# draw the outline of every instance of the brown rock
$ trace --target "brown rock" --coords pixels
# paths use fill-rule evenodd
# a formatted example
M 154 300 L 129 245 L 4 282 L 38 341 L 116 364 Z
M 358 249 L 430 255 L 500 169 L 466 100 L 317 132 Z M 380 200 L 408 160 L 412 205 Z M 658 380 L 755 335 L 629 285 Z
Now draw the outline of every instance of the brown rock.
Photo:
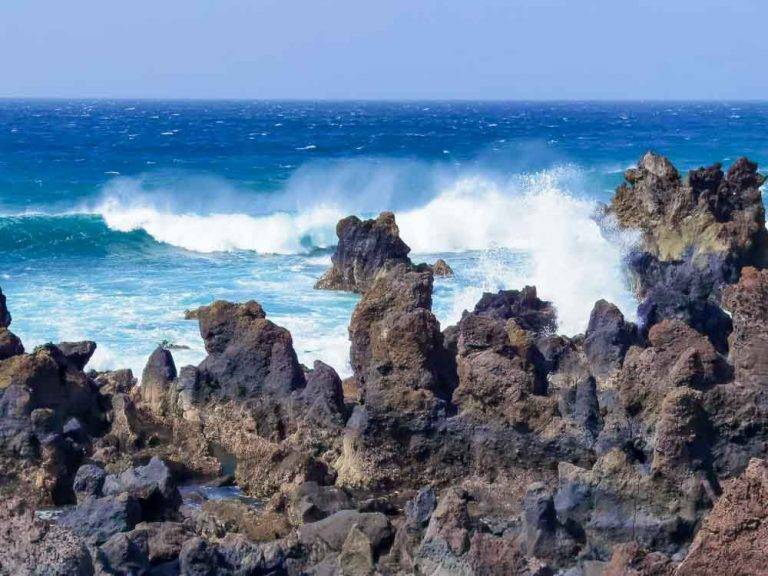
M 697 534 L 686 558 L 675 572 L 675 576 L 696 576 L 704 574 L 716 574 L 722 576 L 768 575 L 768 548 L 765 544 L 768 539 L 768 468 L 764 460 L 753 459 L 741 477 L 726 482 L 723 494 L 717 502 Z

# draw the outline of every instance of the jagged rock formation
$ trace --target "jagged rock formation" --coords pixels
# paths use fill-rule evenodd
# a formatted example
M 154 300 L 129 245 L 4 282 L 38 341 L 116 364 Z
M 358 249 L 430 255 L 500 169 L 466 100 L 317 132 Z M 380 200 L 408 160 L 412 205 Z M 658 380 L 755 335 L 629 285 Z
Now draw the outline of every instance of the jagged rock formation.
M 707 334 L 720 351 L 727 350 L 727 335 L 730 330 L 730 320 L 720 309 L 718 303 L 722 286 L 737 281 L 740 267 L 751 264 L 764 265 L 768 256 L 768 234 L 765 228 L 765 215 L 759 188 L 765 179 L 757 172 L 757 165 L 744 158 L 738 159 L 724 175 L 719 164 L 691 171 L 684 180 L 669 160 L 649 151 L 641 159 L 637 167 L 627 171 L 624 184 L 619 187 L 608 211 L 622 227 L 636 229 L 642 232 L 642 249 L 632 255 L 630 264 L 636 275 L 638 293 L 643 300 L 639 310 L 640 321 L 646 328 L 664 318 L 673 317 L 682 319 L 698 330 Z
M 0 494 L 28 494 L 39 502 L 77 502 L 56 524 L 43 524 L 15 504 L 0 509 L 0 520 L 24 537 L 22 546 L 0 546 L 0 569 L 30 566 L 30 550 L 45 550 L 52 573 L 243 574 L 615 575 L 764 574 L 768 433 L 768 271 L 760 268 L 764 224 L 755 165 L 740 159 L 725 175 L 716 167 L 694 171 L 684 181 L 666 159 L 649 153 L 629 173 L 610 210 L 622 226 L 640 229 L 643 243 L 630 261 L 643 298 L 638 327 L 610 302 L 597 301 L 583 336 L 557 335 L 557 310 L 531 287 L 486 294 L 456 325 L 442 329 L 431 309 L 434 268 L 389 255 L 400 242 L 393 221 L 342 221 L 334 274 L 340 286 L 363 292 L 350 323 L 352 377 L 345 389 L 335 369 L 317 361 L 310 370 L 298 363 L 289 332 L 270 321 L 259 303 L 215 302 L 194 312 L 209 356 L 198 366 L 175 367 L 170 351 L 159 349 L 151 355 L 140 387 L 128 371 L 85 375 L 82 370 L 93 348 L 86 343 L 45 347 L 0 360 Z M 248 493 L 270 499 L 261 508 L 242 501 L 181 502 L 175 483 L 192 477 L 237 484 Z
M 408 256 L 410 249 L 399 237 L 399 230 L 395 222 L 394 214 L 390 212 L 383 212 L 375 219 L 362 221 L 354 215 L 340 220 L 336 230 L 339 241 L 332 258 L 332 266 L 317 283 L 315 287 L 319 289 L 341 290 L 362 293 L 370 286 L 379 270 L 388 262 L 410 264 Z

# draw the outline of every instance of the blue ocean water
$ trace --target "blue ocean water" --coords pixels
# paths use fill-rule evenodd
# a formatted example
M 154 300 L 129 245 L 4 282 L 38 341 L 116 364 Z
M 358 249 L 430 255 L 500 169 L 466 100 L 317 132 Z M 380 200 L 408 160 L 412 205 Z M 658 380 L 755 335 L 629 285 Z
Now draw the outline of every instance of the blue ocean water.
M 420 262 L 443 257 L 455 268 L 457 277 L 436 282 L 435 309 L 443 325 L 452 322 L 486 290 L 536 284 L 542 296 L 555 301 L 564 333 L 582 332 L 594 300 L 603 297 L 614 300 L 631 316 L 635 307 L 621 270 L 621 258 L 633 237 L 605 238 L 593 217 L 596 203 L 608 200 L 625 171 L 649 148 L 667 154 L 682 170 L 746 155 L 762 164 L 768 161 L 768 103 L 360 103 L 93 101 L 3 101 L 0 105 L 0 281 L 14 316 L 13 329 L 29 348 L 45 342 L 89 338 L 100 343 L 93 368 L 140 367 L 159 341 L 173 342 L 177 364 L 196 363 L 204 354 L 195 323 L 183 320 L 184 310 L 220 299 L 261 301 L 271 319 L 291 329 L 301 361 L 325 360 L 347 374 L 347 327 L 356 296 L 311 289 L 330 262 L 336 220 L 348 214 L 373 215 L 384 209 L 395 210 L 402 235 Z

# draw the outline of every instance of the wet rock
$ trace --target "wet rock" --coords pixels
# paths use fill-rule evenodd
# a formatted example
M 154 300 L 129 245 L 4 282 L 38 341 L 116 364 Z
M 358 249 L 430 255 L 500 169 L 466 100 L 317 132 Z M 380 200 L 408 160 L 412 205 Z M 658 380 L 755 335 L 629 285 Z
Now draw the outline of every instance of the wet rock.
M 432 272 L 435 277 L 450 277 L 454 276 L 454 272 L 445 260 L 439 258 L 431 267 Z
M 168 411 L 167 399 L 168 391 L 171 383 L 177 376 L 176 367 L 171 352 L 162 346 L 158 346 L 151 354 L 143 371 L 140 390 L 142 400 L 149 408 L 153 412 L 158 415 L 163 415 Z
M 102 490 L 106 476 L 107 475 L 104 469 L 93 464 L 87 464 L 80 467 L 75 475 L 73 487 L 78 502 L 81 503 L 87 499 L 102 496 Z
M 6 296 L 2 292 L 0 288 L 0 328 L 8 328 L 10 325 L 12 320 L 11 315 L 7 307 Z
M 105 542 L 115 534 L 132 530 L 141 519 L 142 511 L 137 500 L 128 494 L 124 493 L 116 496 L 88 499 L 74 508 L 65 512 L 59 519 L 59 523 L 92 544 L 99 545 Z
M 95 352 L 97 347 L 96 343 L 92 341 L 82 341 L 78 342 L 61 342 L 55 345 L 64 355 L 70 363 L 71 363 L 79 370 L 83 370 Z
M 218 301 L 209 306 L 200 308 L 198 312 L 201 336 L 204 340 L 208 356 L 199 366 L 200 379 L 207 387 L 207 393 L 215 397 L 233 399 L 246 399 L 264 395 L 287 396 L 293 391 L 305 385 L 305 379 L 294 350 L 290 333 L 285 329 L 269 321 L 260 305 L 253 301 L 241 304 Z
M 764 460 L 752 459 L 742 476 L 725 483 L 723 494 L 718 500 L 696 536 L 688 554 L 675 573 L 678 576 L 690 576 L 704 574 L 720 574 L 724 576 L 765 573 L 768 565 L 768 550 L 765 546 L 768 530 L 768 468 Z
M 142 519 L 155 520 L 174 517 L 178 507 L 181 503 L 181 498 L 170 470 L 166 464 L 154 456 L 147 465 L 131 468 L 117 475 L 111 474 L 104 479 L 103 492 L 105 496 L 128 494 L 137 500 L 142 507 Z
M 638 315 L 646 328 L 665 318 L 678 318 L 707 334 L 720 351 L 724 351 L 725 341 L 730 328 L 727 316 L 718 309 L 718 299 L 723 285 L 736 281 L 741 266 L 765 262 L 768 233 L 765 229 L 765 218 L 760 189 L 764 179 L 757 171 L 757 165 L 744 158 L 738 159 L 724 175 L 719 165 L 692 171 L 684 180 L 667 159 L 649 151 L 641 158 L 637 168 L 628 170 L 625 176 L 626 182 L 618 188 L 609 210 L 622 227 L 641 230 L 642 246 L 629 262 L 638 280 L 638 292 L 643 301 Z
M 599 300 L 595 305 L 591 313 L 584 341 L 584 349 L 591 370 L 594 376 L 601 378 L 609 375 L 621 366 L 625 355 L 631 345 L 638 343 L 638 335 L 636 325 L 626 321 L 618 307 L 604 300 Z
M 630 267 L 640 278 L 638 291 L 642 301 L 638 308 L 638 319 L 641 327 L 645 330 L 664 319 L 671 318 L 681 320 L 698 331 L 705 333 L 720 352 L 727 352 L 727 338 L 732 328 L 731 319 L 719 306 L 718 299 L 722 286 L 735 279 L 735 268 L 731 266 L 725 267 L 721 256 L 715 255 L 700 256 L 700 262 L 694 263 L 688 258 L 678 261 L 664 262 L 647 253 L 643 253 L 630 256 Z
M 502 290 L 495 294 L 485 292 L 474 308 L 474 314 L 478 316 L 500 320 L 507 320 L 514 319 L 516 323 L 522 330 L 533 333 L 536 337 L 553 332 L 557 329 L 556 311 L 552 303 L 538 299 L 536 288 L 531 286 L 527 286 L 521 290 Z
M 315 287 L 319 289 L 341 290 L 362 293 L 369 288 L 378 272 L 388 263 L 396 263 L 411 264 L 408 255 L 410 249 L 400 238 L 394 215 L 390 212 L 383 212 L 374 220 L 362 221 L 355 216 L 350 216 L 339 221 L 336 230 L 339 241 L 332 258 L 332 266 L 317 283 Z
M 23 354 L 25 350 L 20 339 L 8 329 L 0 327 L 0 361 L 15 356 Z
M 38 574 L 42 576 L 90 576 L 95 574 L 91 556 L 86 546 L 73 534 L 64 528 L 36 519 L 33 510 L 18 498 L 4 500 L 0 505 L 0 571 L 4 574 Z

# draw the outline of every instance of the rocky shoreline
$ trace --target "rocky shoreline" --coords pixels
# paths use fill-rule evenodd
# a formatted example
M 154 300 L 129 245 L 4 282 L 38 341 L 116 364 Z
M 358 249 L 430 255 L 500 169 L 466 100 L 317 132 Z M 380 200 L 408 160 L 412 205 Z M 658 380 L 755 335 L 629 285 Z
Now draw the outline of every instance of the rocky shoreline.
M 740 158 L 724 173 L 718 164 L 681 176 L 666 158 L 649 152 L 630 170 L 601 217 L 614 230 L 635 231 L 639 241 L 627 259 L 627 273 L 639 297 L 638 324 L 630 323 L 613 303 L 597 301 L 584 334 L 571 339 L 557 334 L 557 310 L 531 287 L 487 294 L 453 326 L 441 327 L 431 309 L 434 276 L 453 274 L 446 262 L 414 265 L 391 212 L 365 222 L 353 216 L 339 222 L 333 265 L 316 287 L 360 293 L 350 324 L 352 378 L 343 381 L 332 367 L 318 361 L 310 368 L 299 364 L 289 331 L 273 323 L 258 302 L 216 302 L 187 314 L 198 321 L 207 356 L 200 365 L 177 368 L 171 351 L 160 346 L 149 358 L 139 386 L 131 371 L 85 372 L 95 342 L 48 344 L 28 353 L 13 332 L 5 296 L 0 298 L 0 574 L 267 575 L 562 575 L 566 576 L 768 574 L 768 393 L 768 237 L 760 188 L 764 180 L 754 163 Z M 243 499 L 189 501 L 180 494 L 188 482 L 235 486 L 260 503 Z M 43 519 L 35 510 L 66 506 L 55 519 Z

